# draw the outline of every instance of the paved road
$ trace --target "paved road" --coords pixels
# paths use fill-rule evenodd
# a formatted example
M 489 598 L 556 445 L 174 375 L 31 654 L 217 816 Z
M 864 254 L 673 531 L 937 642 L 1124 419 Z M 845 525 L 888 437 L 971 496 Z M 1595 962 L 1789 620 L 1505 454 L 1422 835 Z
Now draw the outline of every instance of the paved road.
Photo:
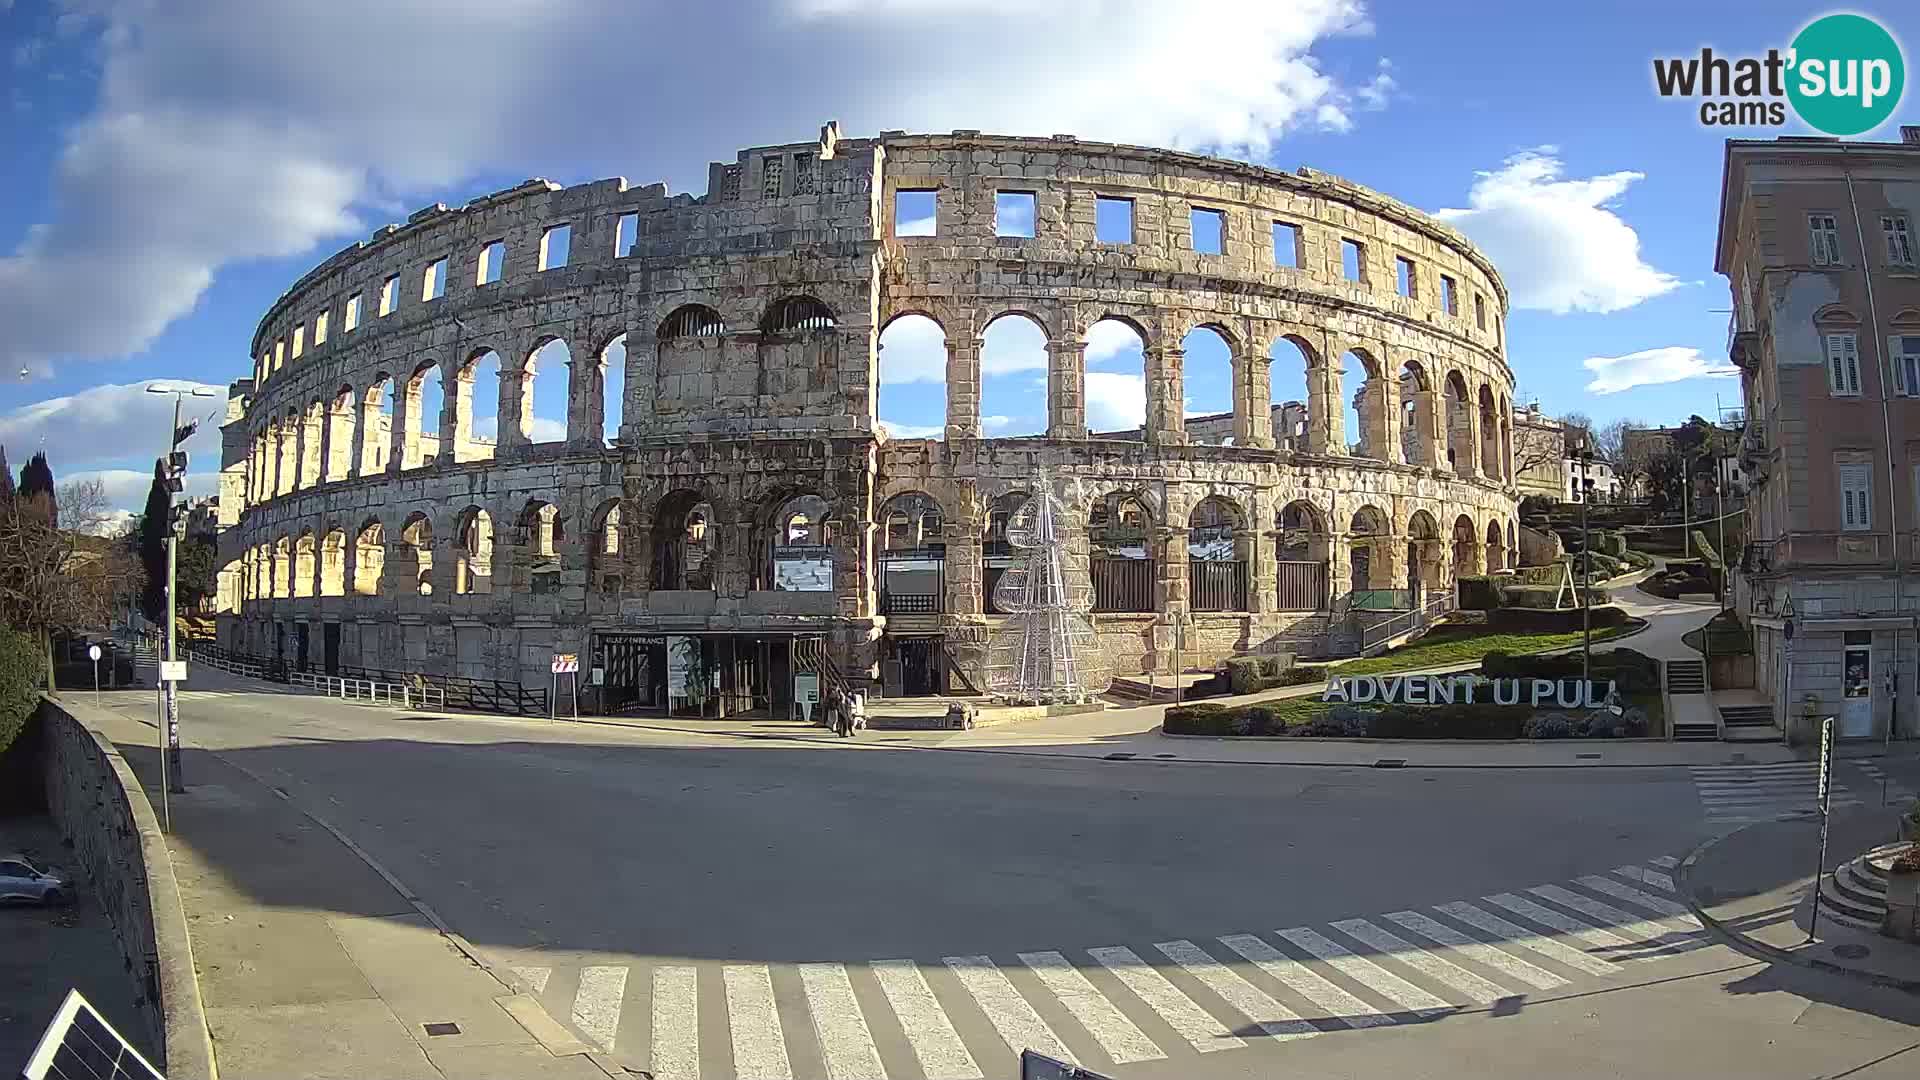
M 422 896 L 499 966 L 517 970 L 553 1012 L 631 1067 L 674 1077 L 1012 1076 L 1012 1044 L 1040 1045 L 1122 1078 L 1265 1076 L 1286 1068 L 1330 1075 L 1726 1074 L 1731 1045 L 1746 1076 L 1910 1076 L 1919 1049 L 1870 1065 L 1919 1041 L 1913 1001 L 1878 998 L 1798 974 L 1783 977 L 1703 937 L 1675 906 L 1667 868 L 1729 815 L 1793 810 L 1803 779 L 1791 772 L 1754 777 L 1756 797 L 1739 799 L 1742 776 L 1686 769 L 1426 770 L 1220 765 L 812 745 L 497 719 L 436 717 L 346 705 L 201 673 L 183 708 L 190 737 L 321 813 Z M 1878 800 L 1878 779 L 1849 762 L 1840 781 L 1855 798 Z M 151 699 L 128 695 L 120 707 L 144 712 Z

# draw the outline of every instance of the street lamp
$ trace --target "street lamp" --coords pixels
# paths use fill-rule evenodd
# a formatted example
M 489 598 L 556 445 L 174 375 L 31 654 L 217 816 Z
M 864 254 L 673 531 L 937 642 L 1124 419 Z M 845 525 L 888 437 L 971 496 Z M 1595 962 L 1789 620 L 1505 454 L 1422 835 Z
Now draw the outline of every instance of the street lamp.
M 146 393 L 174 395 L 175 402 L 165 450 L 159 460 L 160 470 L 168 491 L 166 548 L 167 566 L 165 626 L 166 630 L 164 659 L 169 663 L 177 662 L 177 621 L 176 614 L 177 544 L 182 521 L 175 522 L 174 496 L 183 490 L 188 455 L 177 446 L 193 433 L 197 423 L 183 429 L 180 424 L 181 402 L 186 397 L 216 397 L 218 392 L 214 387 L 196 385 L 182 386 L 156 383 L 145 386 Z M 185 793 L 181 764 L 178 707 L 178 685 L 175 681 L 159 679 L 161 730 L 164 740 L 162 759 L 163 787 L 174 793 Z
M 1590 581 L 1592 552 L 1589 526 L 1588 507 L 1593 493 L 1588 476 L 1593 457 L 1590 439 L 1583 435 L 1576 459 L 1580 476 L 1580 494 L 1582 545 L 1581 561 L 1582 569 L 1581 601 L 1583 630 L 1583 684 L 1591 684 Z

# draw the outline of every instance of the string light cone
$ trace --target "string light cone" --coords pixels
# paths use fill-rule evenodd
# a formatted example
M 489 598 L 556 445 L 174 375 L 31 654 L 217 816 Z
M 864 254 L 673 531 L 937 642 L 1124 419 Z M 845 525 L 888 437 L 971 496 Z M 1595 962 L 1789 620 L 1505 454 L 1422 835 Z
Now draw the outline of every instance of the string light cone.
M 1003 572 L 993 592 L 997 608 L 1009 616 L 989 637 L 987 663 L 988 692 L 1007 702 L 1029 704 L 1083 704 L 1108 688 L 1112 676 L 1088 617 L 1093 596 L 1084 574 L 1068 575 L 1070 519 L 1046 472 L 1037 475 L 1034 495 L 1009 519 L 1005 534 L 1008 545 L 1019 553 L 1014 563 Z

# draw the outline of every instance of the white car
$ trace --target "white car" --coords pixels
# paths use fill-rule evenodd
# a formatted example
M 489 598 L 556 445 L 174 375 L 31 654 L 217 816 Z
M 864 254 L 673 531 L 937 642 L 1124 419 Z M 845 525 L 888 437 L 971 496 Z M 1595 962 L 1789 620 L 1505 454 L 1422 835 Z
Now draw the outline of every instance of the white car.
M 38 870 L 22 854 L 0 857 L 0 904 L 24 904 L 61 905 L 71 902 L 73 893 L 64 880 Z

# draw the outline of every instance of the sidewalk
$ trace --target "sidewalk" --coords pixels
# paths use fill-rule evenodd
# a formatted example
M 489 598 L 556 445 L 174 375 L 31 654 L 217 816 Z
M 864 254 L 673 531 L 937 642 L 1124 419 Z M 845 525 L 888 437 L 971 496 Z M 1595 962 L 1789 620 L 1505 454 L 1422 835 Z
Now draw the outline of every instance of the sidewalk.
M 1835 973 L 1920 995 L 1920 946 L 1845 926 L 1822 917 L 1816 938 L 1808 938 L 1820 829 L 1818 816 L 1749 825 L 1703 845 L 1682 862 L 1676 881 L 1686 903 L 1703 922 L 1734 939 L 1741 950 L 1773 960 Z M 1893 811 L 1878 807 L 1832 815 L 1826 872 L 1854 858 L 1863 851 L 1893 839 Z
M 521 995 L 460 951 L 468 945 L 437 930 L 431 910 L 419 905 L 326 826 L 216 754 L 187 748 L 182 766 L 192 781 L 188 794 L 170 796 L 172 830 L 169 839 L 222 1080 L 383 1077 L 395 1080 L 493 1080 L 532 1076 L 601 1080 L 609 1074 L 588 1057 L 588 1049 L 545 1013 L 531 996 Z M 153 727 L 117 713 L 88 709 L 89 720 L 116 742 L 158 808 L 162 807 Z

